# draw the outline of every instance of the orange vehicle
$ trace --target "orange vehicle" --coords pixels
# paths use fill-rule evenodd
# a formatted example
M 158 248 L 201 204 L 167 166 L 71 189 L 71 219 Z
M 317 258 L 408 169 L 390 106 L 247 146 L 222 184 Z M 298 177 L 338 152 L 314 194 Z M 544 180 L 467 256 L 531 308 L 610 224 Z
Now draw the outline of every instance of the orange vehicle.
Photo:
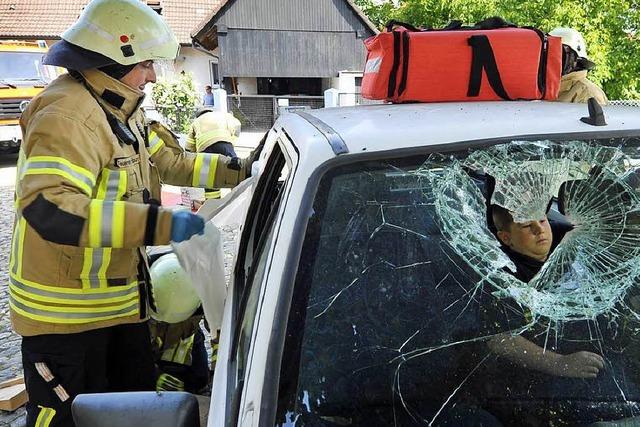
M 47 51 L 47 47 L 44 41 L 24 41 L 0 40 L 0 152 L 13 152 L 18 150 L 22 138 L 18 122 L 20 115 L 33 97 L 43 90 L 46 85 L 57 76 L 58 72 L 56 68 L 42 65 L 42 57 Z

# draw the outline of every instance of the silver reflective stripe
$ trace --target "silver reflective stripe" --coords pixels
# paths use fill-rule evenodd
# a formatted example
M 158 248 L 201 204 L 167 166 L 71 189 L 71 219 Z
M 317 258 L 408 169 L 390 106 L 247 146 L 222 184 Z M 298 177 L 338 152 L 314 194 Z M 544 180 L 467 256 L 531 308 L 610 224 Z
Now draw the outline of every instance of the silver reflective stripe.
M 212 159 L 213 155 L 203 155 L 203 160 L 201 169 L 200 174 L 200 178 L 199 185 L 203 185 L 201 186 L 207 185 L 209 172 Z
M 138 301 L 136 300 L 129 303 L 126 307 L 121 309 L 102 312 L 85 312 L 81 313 L 69 312 L 57 312 L 33 308 L 16 301 L 11 295 L 9 296 L 11 304 L 22 310 L 31 314 L 64 319 L 87 319 L 112 316 L 124 315 L 129 313 L 138 307 Z
M 137 286 L 133 286 L 128 289 L 122 289 L 101 293 L 91 294 L 93 293 L 71 294 L 45 290 L 38 288 L 32 287 L 19 281 L 13 277 L 9 278 L 13 285 L 26 293 L 39 296 L 73 301 L 74 300 L 98 300 L 115 298 L 119 297 L 132 296 L 137 294 L 138 290 Z
M 112 247 L 112 235 L 113 213 L 114 205 L 110 202 L 104 202 L 102 208 L 102 221 L 101 234 L 102 246 L 107 247 Z
M 113 171 L 109 170 L 108 175 L 107 190 L 105 194 L 105 199 L 110 200 L 116 200 L 118 192 L 120 180 L 120 175 L 119 171 Z
M 104 249 L 94 249 L 92 252 L 92 264 L 91 269 L 89 275 L 89 280 L 91 288 L 100 288 L 100 281 L 98 277 L 99 271 L 102 265 L 103 259 Z
M 64 171 L 76 179 L 86 184 L 91 188 L 94 186 L 94 182 L 88 177 L 75 171 L 66 165 L 56 162 L 34 161 L 33 162 L 27 161 L 27 165 L 23 168 L 22 173 L 23 175 L 27 170 L 34 169 L 49 168 L 54 169 L 58 169 Z

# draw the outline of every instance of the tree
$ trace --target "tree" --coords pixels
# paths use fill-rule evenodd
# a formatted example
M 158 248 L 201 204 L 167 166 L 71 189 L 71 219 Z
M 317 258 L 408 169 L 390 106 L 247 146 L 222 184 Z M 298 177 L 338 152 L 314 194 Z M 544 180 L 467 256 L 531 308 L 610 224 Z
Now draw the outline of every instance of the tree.
M 167 125 L 176 132 L 181 133 L 188 133 L 198 100 L 198 96 L 193 81 L 192 75 L 188 73 L 181 73 L 176 78 L 170 79 L 160 79 L 154 85 L 152 89 L 152 96 L 155 106 L 158 111 L 167 121 Z
M 572 27 L 583 33 L 587 43 L 589 56 L 598 65 L 590 74 L 590 79 L 601 85 L 611 99 L 640 99 L 640 0 L 530 0 L 526 1 L 516 0 L 399 0 L 396 4 L 390 1 L 354 0 L 380 28 L 391 18 L 426 28 L 435 28 L 442 27 L 453 20 L 460 20 L 467 24 L 472 24 L 490 16 L 500 16 L 521 26 L 535 26 L 547 32 L 558 26 Z

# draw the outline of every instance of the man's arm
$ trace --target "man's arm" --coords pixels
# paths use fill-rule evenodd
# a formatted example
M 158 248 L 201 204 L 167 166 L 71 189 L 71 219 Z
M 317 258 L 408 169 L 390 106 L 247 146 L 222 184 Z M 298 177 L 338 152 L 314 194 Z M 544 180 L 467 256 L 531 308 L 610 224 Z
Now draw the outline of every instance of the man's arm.
M 506 358 L 522 367 L 539 371 L 550 375 L 577 378 L 596 378 L 600 370 L 604 368 L 604 360 L 600 355 L 586 351 L 582 351 L 566 355 L 562 355 L 549 350 L 544 349 L 521 336 L 504 333 L 495 337 L 488 342 L 489 348 L 498 355 Z

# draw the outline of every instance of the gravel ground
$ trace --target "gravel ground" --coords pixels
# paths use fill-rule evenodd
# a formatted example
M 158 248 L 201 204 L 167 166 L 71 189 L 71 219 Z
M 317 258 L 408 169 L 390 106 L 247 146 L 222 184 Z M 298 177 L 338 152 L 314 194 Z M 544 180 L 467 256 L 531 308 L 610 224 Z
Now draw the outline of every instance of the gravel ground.
M 20 337 L 12 332 L 9 317 L 8 286 L 8 259 L 10 251 L 11 235 L 14 216 L 13 201 L 14 186 L 0 186 L 0 301 L 0 381 L 12 378 L 22 373 L 22 368 L 20 346 Z M 225 256 L 225 278 L 229 278 L 234 257 L 235 241 L 240 224 L 223 227 L 222 231 L 223 235 L 223 244 Z M 21 427 L 26 426 L 24 406 L 13 412 L 0 411 L 0 426 Z M 210 344 L 207 338 L 207 349 L 210 353 Z
M 10 251 L 11 235 L 14 216 L 13 201 L 14 186 L 0 186 L 0 193 L 0 382 L 22 374 L 22 368 L 20 346 L 20 337 L 12 332 L 9 317 L 8 286 L 8 260 Z M 0 426 L 7 426 L 16 427 L 25 425 L 25 409 L 23 407 L 13 412 L 0 411 Z

